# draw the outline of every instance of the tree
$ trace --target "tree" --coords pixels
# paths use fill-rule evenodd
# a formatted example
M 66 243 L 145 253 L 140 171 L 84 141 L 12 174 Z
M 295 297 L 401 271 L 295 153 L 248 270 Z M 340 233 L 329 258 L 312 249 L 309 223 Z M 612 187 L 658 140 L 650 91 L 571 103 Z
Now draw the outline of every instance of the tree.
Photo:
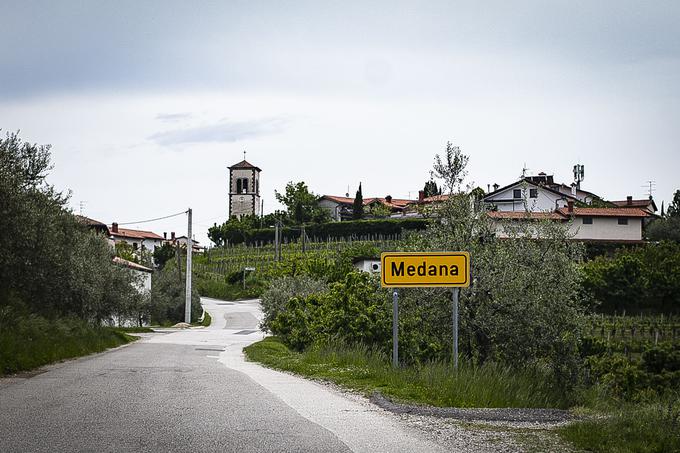
M 390 216 L 392 212 L 390 208 L 381 202 L 380 201 L 376 201 L 368 206 L 368 213 L 371 217 L 378 218 L 385 218 Z
M 474 199 L 476 202 L 480 202 L 485 196 L 486 194 L 484 190 L 480 187 L 475 187 L 470 193 L 470 194 Z
M 353 211 L 352 218 L 355 220 L 359 220 L 363 218 L 364 212 L 363 200 L 362 191 L 362 186 L 360 182 L 353 204 Z
M 232 217 L 221 225 L 215 225 L 208 230 L 208 238 L 217 246 L 222 246 L 231 243 L 231 244 L 244 242 L 248 239 L 248 234 L 253 230 L 259 228 L 260 224 L 260 218 L 254 215 L 246 215 L 239 217 Z
M 664 216 L 664 207 L 662 202 L 661 217 L 654 220 L 646 227 L 645 234 L 648 239 L 655 241 L 668 240 L 680 242 L 680 190 L 676 190 L 674 194 L 673 199 L 667 208 Z
M 426 182 L 423 190 L 425 198 L 434 196 L 441 195 L 441 190 L 437 185 L 437 183 L 432 179 L 427 182 Z
M 447 142 L 445 156 L 442 158 L 439 154 L 435 155 L 435 160 L 431 177 L 438 178 L 443 180 L 446 191 L 450 194 L 460 191 L 460 187 L 464 179 L 467 174 L 466 167 L 469 160 L 469 156 L 463 154 L 458 146 L 453 146 L 451 142 Z
M 485 203 L 476 200 L 473 194 L 458 191 L 468 158 L 447 145 L 447 162 L 435 161 L 435 172 L 445 177 L 447 188 L 455 193 L 440 204 L 428 228 L 420 235 L 412 237 L 408 250 L 461 250 L 470 252 L 473 284 L 460 292 L 461 352 L 471 361 L 478 363 L 493 361 L 515 367 L 526 366 L 550 370 L 555 380 L 564 385 L 577 383 L 581 364 L 577 348 L 580 336 L 582 308 L 578 295 L 579 281 L 577 262 L 581 252 L 580 245 L 571 242 L 567 225 L 552 221 L 500 223 L 487 215 Z M 450 294 L 440 290 L 414 289 L 405 294 L 402 308 L 405 320 L 409 312 L 420 314 L 413 319 L 427 319 L 413 325 L 413 329 L 428 329 L 430 338 L 445 338 L 450 330 Z M 502 229 L 508 239 L 499 240 L 496 236 L 498 229 Z
M 161 270 L 165 266 L 166 262 L 175 257 L 176 251 L 175 247 L 168 243 L 164 243 L 163 245 L 154 249 L 153 256 L 153 260 L 156 266 Z
M 671 218 L 680 218 L 680 190 L 676 190 L 674 194 L 673 199 L 667 208 L 666 217 Z
M 300 224 L 312 221 L 320 223 L 328 220 L 329 216 L 326 210 L 320 207 L 318 204 L 319 197 L 310 191 L 307 186 L 303 181 L 295 183 L 291 181 L 286 185 L 284 194 L 275 191 L 275 196 L 277 200 L 286 207 L 287 215 L 296 224 Z
M 51 168 L 49 146 L 22 142 L 17 133 L 8 133 L 5 139 L 0 139 L 0 240 L 0 305 L 13 304 L 12 310 L 41 314 L 48 317 L 73 316 L 97 323 L 123 310 L 134 293 L 134 279 L 128 269 L 112 264 L 113 254 L 105 238 L 90 231 L 78 221 L 67 208 L 68 197 L 56 191 L 45 180 Z

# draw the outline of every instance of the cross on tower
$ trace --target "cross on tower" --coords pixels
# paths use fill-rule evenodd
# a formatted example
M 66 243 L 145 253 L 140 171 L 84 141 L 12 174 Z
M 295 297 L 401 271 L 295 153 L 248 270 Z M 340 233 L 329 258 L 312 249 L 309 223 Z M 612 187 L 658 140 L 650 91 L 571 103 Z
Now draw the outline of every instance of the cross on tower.
M 246 150 L 243 151 L 244 156 L 244 160 L 246 160 Z

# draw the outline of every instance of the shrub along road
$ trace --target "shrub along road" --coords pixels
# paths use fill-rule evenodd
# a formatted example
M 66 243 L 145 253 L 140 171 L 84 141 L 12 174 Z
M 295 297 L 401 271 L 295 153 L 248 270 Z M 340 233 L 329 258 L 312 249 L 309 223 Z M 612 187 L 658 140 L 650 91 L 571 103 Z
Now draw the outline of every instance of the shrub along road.
M 438 445 L 400 424 L 398 418 L 347 398 L 325 386 L 243 362 L 241 347 L 264 337 L 257 327 L 260 310 L 256 301 L 226 302 L 204 299 L 204 304 L 214 320 L 210 327 L 143 335 L 143 339 L 133 344 L 107 352 L 51 366 L 29 376 L 0 379 L 0 429 L 3 451 L 321 451 L 441 451 Z

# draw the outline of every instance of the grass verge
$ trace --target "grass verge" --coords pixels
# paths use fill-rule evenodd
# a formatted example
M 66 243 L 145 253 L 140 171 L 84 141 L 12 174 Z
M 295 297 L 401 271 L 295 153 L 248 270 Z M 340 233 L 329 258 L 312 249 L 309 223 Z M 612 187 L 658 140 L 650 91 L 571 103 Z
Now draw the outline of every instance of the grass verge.
M 191 324 L 195 326 L 200 326 L 207 327 L 211 325 L 212 319 L 210 315 L 207 311 L 204 311 L 203 319 L 199 322 L 193 323 Z
M 561 437 L 573 443 L 577 448 L 594 452 L 650 453 L 675 452 L 680 451 L 680 402 L 670 400 L 652 403 L 632 404 L 623 404 L 604 415 L 590 417 L 586 420 L 577 422 L 560 428 L 558 431 Z
M 0 331 L 0 375 L 9 374 L 28 370 L 65 359 L 77 357 L 101 351 L 133 341 L 135 338 L 118 328 L 94 327 L 81 320 L 73 319 L 62 319 L 50 320 L 37 316 L 15 318 L 12 323 L 3 325 Z
M 518 373 L 507 368 L 492 365 L 475 367 L 462 363 L 457 373 L 447 364 L 433 363 L 417 367 L 394 369 L 384 356 L 365 347 L 338 345 L 316 347 L 302 353 L 294 352 L 275 337 L 268 337 L 243 349 L 247 358 L 273 368 L 293 372 L 307 377 L 327 380 L 348 388 L 369 394 L 377 390 L 399 401 L 443 407 L 489 407 L 562 408 L 568 405 L 563 394 L 548 385 L 545 379 L 535 373 Z

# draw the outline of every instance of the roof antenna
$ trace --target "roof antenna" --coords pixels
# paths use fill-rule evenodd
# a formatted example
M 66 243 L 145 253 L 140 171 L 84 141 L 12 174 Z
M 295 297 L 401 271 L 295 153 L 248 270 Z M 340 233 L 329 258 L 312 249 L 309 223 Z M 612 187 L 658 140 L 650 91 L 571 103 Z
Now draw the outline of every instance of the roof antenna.
M 526 167 L 526 161 L 523 166 L 522 171 L 521 179 L 524 179 L 526 176 L 526 172 L 531 169 Z
M 350 187 L 348 184 L 346 195 L 347 198 L 349 198 L 349 191 Z
M 244 162 L 246 159 L 246 150 L 243 151 L 244 157 Z
M 648 196 L 650 200 L 653 198 L 653 192 L 656 191 L 655 184 L 656 186 L 656 182 L 652 180 L 648 180 L 645 185 L 644 185 L 640 187 L 647 188 L 648 190 Z

